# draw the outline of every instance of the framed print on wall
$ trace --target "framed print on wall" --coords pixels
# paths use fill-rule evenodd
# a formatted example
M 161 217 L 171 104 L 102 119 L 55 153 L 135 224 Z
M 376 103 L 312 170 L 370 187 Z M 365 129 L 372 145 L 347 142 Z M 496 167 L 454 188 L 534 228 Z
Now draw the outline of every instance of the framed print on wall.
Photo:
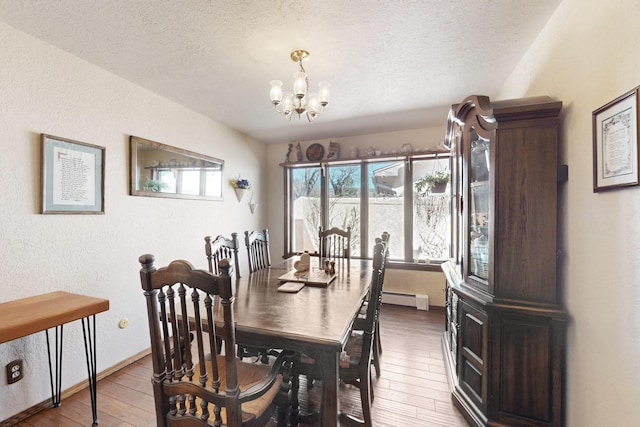
M 105 148 L 99 146 L 71 140 L 50 135 L 42 134 L 42 197 L 41 214 L 104 214 L 104 184 Z
M 592 116 L 593 124 L 593 191 L 597 192 L 638 185 L 638 166 L 639 162 L 638 141 L 638 92 L 639 86 L 594 111 Z

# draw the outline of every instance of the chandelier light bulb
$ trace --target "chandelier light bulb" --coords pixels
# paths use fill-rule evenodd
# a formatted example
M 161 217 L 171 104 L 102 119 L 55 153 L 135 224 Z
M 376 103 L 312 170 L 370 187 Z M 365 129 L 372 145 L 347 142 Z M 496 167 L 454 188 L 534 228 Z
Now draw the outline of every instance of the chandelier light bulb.
M 319 88 L 318 93 L 312 93 L 308 94 L 309 86 L 309 79 L 303 66 L 302 62 L 308 59 L 309 53 L 304 50 L 295 50 L 290 54 L 291 60 L 299 64 L 299 71 L 294 73 L 293 92 L 285 91 L 284 93 L 282 88 L 283 82 L 279 80 L 271 80 L 270 99 L 277 112 L 283 114 L 288 121 L 295 112 L 300 117 L 305 114 L 309 122 L 312 122 L 314 118 L 321 114 L 328 105 L 330 96 L 329 89 L 330 85 L 327 81 L 322 81 L 318 83 Z
M 319 88 L 319 92 L 318 92 L 320 104 L 324 107 L 329 104 L 330 93 L 329 89 L 330 85 L 330 83 L 326 81 L 322 81 L 318 83 Z
M 282 88 L 283 82 L 278 80 L 273 80 L 270 82 L 271 86 L 270 97 L 273 104 L 277 105 L 282 101 L 283 95 Z
M 312 93 L 308 95 L 306 104 L 307 104 L 308 115 L 310 111 L 310 113 L 317 114 L 321 109 L 320 100 L 317 93 Z
M 306 95 L 308 88 L 308 82 L 306 74 L 301 71 L 293 74 L 294 80 L 293 90 L 296 97 L 300 99 Z

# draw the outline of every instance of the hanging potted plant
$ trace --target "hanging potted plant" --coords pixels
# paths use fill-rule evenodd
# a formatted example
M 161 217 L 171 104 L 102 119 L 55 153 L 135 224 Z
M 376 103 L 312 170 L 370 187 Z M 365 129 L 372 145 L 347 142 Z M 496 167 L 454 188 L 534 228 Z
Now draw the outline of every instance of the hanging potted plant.
M 421 179 L 415 182 L 414 184 L 416 191 L 420 194 L 425 195 L 428 193 L 443 193 L 445 190 L 450 178 L 450 172 L 445 170 L 439 170 L 431 174 L 427 174 Z
M 235 191 L 238 199 L 241 202 L 244 197 L 246 193 L 251 187 L 251 186 L 248 180 L 239 178 L 237 179 L 233 179 L 231 180 L 231 184 Z
M 144 191 L 159 192 L 167 188 L 167 184 L 158 180 L 156 180 L 148 179 L 143 188 Z

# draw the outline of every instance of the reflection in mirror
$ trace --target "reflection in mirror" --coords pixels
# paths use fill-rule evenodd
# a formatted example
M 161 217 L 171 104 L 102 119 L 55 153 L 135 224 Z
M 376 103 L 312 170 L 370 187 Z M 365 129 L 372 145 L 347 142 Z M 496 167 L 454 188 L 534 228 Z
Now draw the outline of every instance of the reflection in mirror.
M 218 200 L 222 200 L 222 189 L 224 161 L 216 158 L 196 153 L 137 137 L 130 136 L 130 191 L 132 195 L 159 197 Z

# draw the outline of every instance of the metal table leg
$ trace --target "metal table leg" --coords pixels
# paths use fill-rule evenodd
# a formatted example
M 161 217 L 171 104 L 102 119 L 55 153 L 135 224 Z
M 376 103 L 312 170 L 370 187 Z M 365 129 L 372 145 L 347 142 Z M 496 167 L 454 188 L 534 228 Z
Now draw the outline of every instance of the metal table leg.
M 95 315 L 92 316 L 92 325 L 89 317 L 82 319 L 82 323 L 86 358 L 90 393 L 92 409 L 93 422 L 93 426 L 98 426 L 97 409 L 97 390 L 96 361 L 96 351 L 95 328 Z
M 98 426 L 97 409 L 97 392 L 96 351 L 95 328 L 95 314 L 90 318 L 88 317 L 81 319 L 82 323 L 86 359 L 87 363 L 88 378 L 93 420 L 92 426 Z M 54 407 L 59 407 L 61 404 L 62 353 L 63 339 L 63 325 L 55 326 L 55 372 L 52 365 L 52 358 L 49 331 L 45 330 L 47 342 L 47 350 L 49 358 L 49 367 L 52 402 Z
M 62 363 L 63 325 L 55 326 L 55 375 L 53 370 L 49 335 L 49 331 L 45 329 L 46 336 L 50 378 L 50 382 L 52 397 L 52 403 L 54 407 L 59 407 L 61 399 L 61 377 Z

